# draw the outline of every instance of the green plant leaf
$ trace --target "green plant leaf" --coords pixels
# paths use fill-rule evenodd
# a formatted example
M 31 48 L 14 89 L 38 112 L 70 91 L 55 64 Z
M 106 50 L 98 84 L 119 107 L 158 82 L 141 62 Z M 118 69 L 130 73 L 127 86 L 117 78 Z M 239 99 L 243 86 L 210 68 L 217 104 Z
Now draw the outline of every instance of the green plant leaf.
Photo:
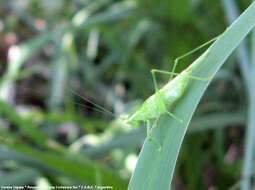
M 56 174 L 59 173 L 69 177 L 73 179 L 93 185 L 96 184 L 97 180 L 96 172 L 99 171 L 102 179 L 102 184 L 112 186 L 117 189 L 127 189 L 127 181 L 119 176 L 112 170 L 104 166 L 98 162 L 94 162 L 89 159 L 85 157 L 75 153 L 67 152 L 63 154 L 47 151 L 41 151 L 31 147 L 21 141 L 17 141 L 17 140 L 10 136 L 9 136 L 5 144 L 7 146 L 0 146 L 0 161 L 5 160 L 13 160 L 23 165 L 31 167 L 43 173 L 47 173 L 51 174 L 55 172 Z
M 206 81 L 190 80 L 189 86 L 181 100 L 177 104 L 173 113 L 184 120 L 184 124 L 180 124 L 175 120 L 167 116 L 161 118 L 158 123 L 158 127 L 152 130 L 151 135 L 163 146 L 160 153 L 154 145 L 146 140 L 139 157 L 137 165 L 130 182 L 129 187 L 130 190 L 153 190 L 157 189 L 164 190 L 169 190 L 171 183 L 175 166 L 179 151 L 189 123 L 194 112 L 202 96 L 210 82 L 211 81 Z M 207 77 L 217 72 L 224 62 L 255 25 L 255 3 L 253 2 L 250 6 L 225 32 L 209 49 L 209 53 L 200 67 L 194 72 L 194 76 L 198 76 Z

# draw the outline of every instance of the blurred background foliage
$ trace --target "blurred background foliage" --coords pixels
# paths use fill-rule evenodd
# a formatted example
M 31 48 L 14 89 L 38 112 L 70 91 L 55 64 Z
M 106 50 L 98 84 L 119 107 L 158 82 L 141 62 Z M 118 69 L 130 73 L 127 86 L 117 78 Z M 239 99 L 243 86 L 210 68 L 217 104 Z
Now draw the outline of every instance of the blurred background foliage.
M 145 99 L 154 92 L 150 70 L 154 68 L 166 70 L 170 70 L 174 59 L 223 32 L 228 24 L 226 18 L 228 13 L 220 0 L 211 1 L 207 0 L 88 0 L 46 0 L 42 1 L 30 0 L 0 0 L 0 7 L 0 126 L 1 133 L 0 158 L 0 184 L 37 185 L 43 189 L 45 185 L 66 185 L 83 184 L 112 185 L 117 189 L 126 189 L 145 135 L 143 129 L 126 129 L 116 119 L 115 115 L 131 112 Z M 240 173 L 244 150 L 245 115 L 247 106 L 246 93 L 237 63 L 236 57 L 232 56 L 216 76 L 203 98 L 192 122 L 182 148 L 177 165 L 172 189 L 227 189 L 240 182 Z M 178 65 L 177 71 L 179 72 L 186 68 L 201 52 L 197 52 L 187 58 Z M 246 0 L 233 1 L 241 13 L 252 1 Z M 99 112 L 97 107 L 86 98 L 114 113 Z M 167 76 L 158 75 L 159 84 L 164 84 L 167 80 Z

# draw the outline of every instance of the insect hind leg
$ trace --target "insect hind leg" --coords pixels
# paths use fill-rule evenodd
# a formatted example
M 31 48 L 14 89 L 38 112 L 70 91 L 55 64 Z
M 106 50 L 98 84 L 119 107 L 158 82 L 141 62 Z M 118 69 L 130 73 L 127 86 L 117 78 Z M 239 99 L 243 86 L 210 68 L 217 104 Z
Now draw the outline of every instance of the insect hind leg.
M 187 77 L 191 79 L 198 80 L 206 81 L 212 79 L 213 75 L 211 75 L 208 77 L 202 77 L 190 75 L 187 75 Z M 152 69 L 151 72 L 154 73 L 155 76 L 155 73 L 159 73 L 169 75 L 176 76 L 180 74 L 178 73 L 170 72 L 156 69 Z
M 157 84 L 156 77 L 155 73 L 158 72 L 154 69 L 152 69 L 151 72 L 153 80 L 153 82 L 156 94 L 158 92 L 158 88 Z
M 206 46 L 211 43 L 217 40 L 222 34 L 218 36 L 216 36 L 216 37 L 212 39 L 207 42 L 206 42 L 203 44 L 190 51 L 175 59 L 172 71 L 172 73 L 174 73 L 176 68 L 179 61 L 180 60 L 190 55 Z M 173 79 L 174 75 L 175 74 L 171 74 L 169 80 L 169 81 Z

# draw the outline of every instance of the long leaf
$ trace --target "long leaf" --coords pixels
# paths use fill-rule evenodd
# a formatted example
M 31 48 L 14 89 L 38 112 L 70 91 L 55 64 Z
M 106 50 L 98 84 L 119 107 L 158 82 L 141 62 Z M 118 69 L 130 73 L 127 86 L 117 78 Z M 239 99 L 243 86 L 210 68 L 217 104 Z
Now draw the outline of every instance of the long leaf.
M 174 114 L 180 117 L 184 120 L 184 124 L 180 124 L 175 120 L 167 116 L 161 118 L 158 123 L 158 127 L 152 130 L 152 136 L 160 142 L 163 147 L 160 153 L 154 145 L 146 140 L 139 157 L 137 165 L 130 182 L 129 187 L 130 190 L 153 190 L 157 189 L 164 190 L 169 190 L 170 188 L 174 170 L 179 151 L 189 123 L 194 112 L 202 96 L 210 82 L 211 81 L 206 81 L 191 80 L 189 86 L 181 100 L 177 104 L 175 109 Z M 252 3 L 250 6 L 225 32 L 209 49 L 209 53 L 202 64 L 194 73 L 195 76 L 201 76 L 205 77 L 216 73 L 225 61 L 233 51 L 240 43 L 255 25 L 255 3 Z

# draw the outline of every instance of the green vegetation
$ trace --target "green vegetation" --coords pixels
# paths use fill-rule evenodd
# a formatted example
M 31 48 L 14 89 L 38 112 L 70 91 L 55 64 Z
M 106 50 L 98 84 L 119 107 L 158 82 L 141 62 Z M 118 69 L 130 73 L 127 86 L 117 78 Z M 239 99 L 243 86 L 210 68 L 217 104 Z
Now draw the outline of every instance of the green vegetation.
M 160 1 L 146 0 L 81 0 L 69 1 L 65 0 L 45 1 L 1 0 L 0 5 L 0 163 L 0 185 L 32 185 L 44 190 L 46 186 L 59 186 L 100 185 L 111 186 L 115 189 L 145 190 L 164 189 L 211 189 L 236 189 L 249 190 L 255 188 L 253 181 L 255 170 L 255 116 L 255 81 L 252 76 L 255 76 L 255 34 L 252 30 L 255 24 L 255 3 L 248 0 L 219 0 L 215 1 L 187 0 Z M 162 147 L 160 153 L 152 143 L 144 141 L 146 134 L 145 123 L 141 123 L 140 128 L 126 127 L 117 116 L 133 113 L 143 101 L 155 92 L 150 71 L 156 69 L 172 71 L 175 58 L 188 52 L 223 32 L 225 33 L 210 47 L 200 65 L 191 75 L 202 77 L 214 76 L 213 80 L 189 80 L 187 88 L 180 98 L 170 110 L 184 121 L 182 124 L 166 114 L 158 120 L 157 127 L 152 129 L 151 135 Z M 206 50 L 200 50 L 180 61 L 175 70 L 180 73 Z M 158 74 L 157 79 L 159 89 L 168 82 L 169 76 Z M 87 98 L 113 113 L 112 115 L 87 101 Z M 236 47 L 237 51 L 231 54 Z M 247 36 L 246 41 L 241 41 Z

